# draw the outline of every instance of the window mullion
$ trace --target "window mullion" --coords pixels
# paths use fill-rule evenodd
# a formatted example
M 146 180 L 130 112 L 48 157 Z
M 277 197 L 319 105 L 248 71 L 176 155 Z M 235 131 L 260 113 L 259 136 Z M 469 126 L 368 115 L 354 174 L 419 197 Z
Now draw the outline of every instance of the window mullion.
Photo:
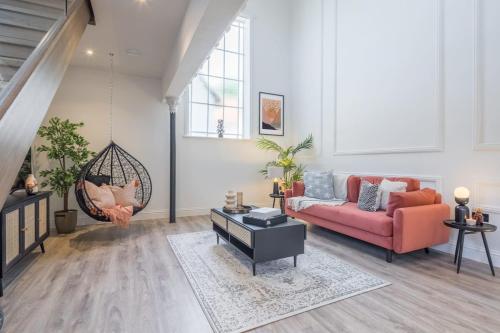
M 209 116 L 210 108 L 209 110 L 210 96 L 210 75 L 211 71 L 210 60 L 211 57 L 209 57 L 207 63 L 207 96 L 206 115 L 206 131 L 208 134 L 209 122 Z

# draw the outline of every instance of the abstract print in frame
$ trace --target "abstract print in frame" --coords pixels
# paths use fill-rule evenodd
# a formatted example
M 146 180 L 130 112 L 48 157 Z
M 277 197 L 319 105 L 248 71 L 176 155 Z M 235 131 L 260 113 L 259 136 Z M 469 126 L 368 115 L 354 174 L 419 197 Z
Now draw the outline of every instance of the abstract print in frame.
M 284 136 L 284 96 L 282 95 L 260 92 L 259 93 L 259 134 L 265 135 L 269 135 Z

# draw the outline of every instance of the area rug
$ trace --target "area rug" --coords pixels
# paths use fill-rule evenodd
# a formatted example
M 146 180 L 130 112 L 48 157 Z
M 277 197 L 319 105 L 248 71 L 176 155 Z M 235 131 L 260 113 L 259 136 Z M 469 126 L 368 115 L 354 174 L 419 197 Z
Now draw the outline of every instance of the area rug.
M 220 245 L 216 245 L 216 234 L 212 231 L 199 232 L 167 236 L 168 240 L 184 271 L 214 331 L 218 333 L 241 332 L 306 311 L 389 285 L 389 283 L 341 260 L 312 245 L 306 244 L 305 254 L 298 256 L 297 268 L 293 268 L 293 257 L 257 264 L 257 276 L 252 276 L 251 261 L 238 251 L 221 239 Z

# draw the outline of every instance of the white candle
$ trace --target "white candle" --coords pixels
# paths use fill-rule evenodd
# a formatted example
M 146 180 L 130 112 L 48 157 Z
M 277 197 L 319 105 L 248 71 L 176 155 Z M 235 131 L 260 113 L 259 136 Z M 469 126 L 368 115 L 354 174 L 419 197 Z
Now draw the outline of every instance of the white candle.
M 468 225 L 476 225 L 476 220 L 471 218 L 470 218 L 466 219 L 467 226 Z

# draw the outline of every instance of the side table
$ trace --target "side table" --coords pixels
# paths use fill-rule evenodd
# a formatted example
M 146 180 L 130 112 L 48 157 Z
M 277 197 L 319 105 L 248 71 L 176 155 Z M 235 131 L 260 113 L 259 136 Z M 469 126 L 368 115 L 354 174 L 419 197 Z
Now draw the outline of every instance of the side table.
M 275 207 L 275 203 L 276 199 L 279 199 L 280 208 L 283 215 L 285 212 L 285 205 L 284 194 L 271 194 L 273 193 L 269 194 L 269 197 L 273 198 L 273 208 Z
M 457 271 L 457 275 L 460 271 L 464 240 L 464 236 L 470 234 L 481 233 L 482 238 L 491 271 L 492 275 L 495 276 L 495 272 L 485 234 L 487 232 L 493 232 L 497 230 L 497 226 L 488 223 L 484 223 L 480 225 L 471 226 L 464 223 L 458 223 L 454 220 L 447 220 L 443 222 L 447 227 L 454 228 L 459 230 L 459 232 L 456 245 L 454 263 L 456 264 L 458 258 Z

